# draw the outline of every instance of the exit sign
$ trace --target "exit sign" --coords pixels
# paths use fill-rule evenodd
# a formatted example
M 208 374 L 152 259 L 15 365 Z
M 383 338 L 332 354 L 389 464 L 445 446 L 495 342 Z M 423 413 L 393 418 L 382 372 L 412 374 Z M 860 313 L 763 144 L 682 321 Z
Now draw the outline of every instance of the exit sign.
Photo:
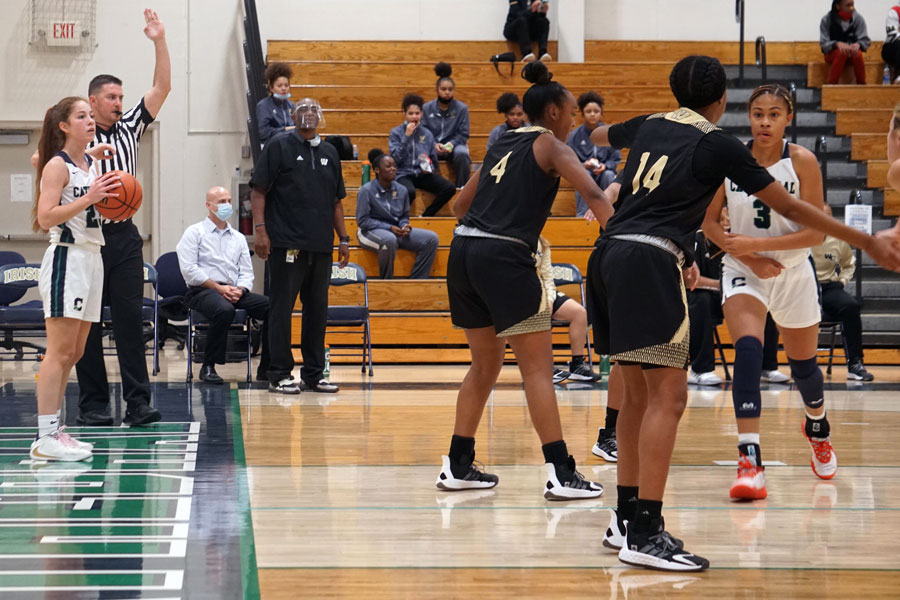
M 51 21 L 49 25 L 47 39 L 47 44 L 51 46 L 79 46 L 81 43 L 81 28 L 79 22 L 75 21 Z

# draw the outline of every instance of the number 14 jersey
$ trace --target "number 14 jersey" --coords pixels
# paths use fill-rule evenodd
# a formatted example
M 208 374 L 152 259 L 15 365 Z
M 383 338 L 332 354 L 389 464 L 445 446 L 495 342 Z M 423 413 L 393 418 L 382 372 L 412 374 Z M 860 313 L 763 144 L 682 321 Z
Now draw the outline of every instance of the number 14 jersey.
M 751 194 L 746 193 L 740 185 L 727 178 L 724 183 L 726 194 L 726 204 L 730 220 L 732 233 L 760 238 L 786 235 L 800 230 L 802 226 L 786 218 L 772 210 L 760 200 Z M 792 195 L 799 198 L 800 192 L 800 182 L 790 156 L 789 145 L 785 139 L 783 146 L 783 152 L 780 160 L 766 169 L 770 175 Z M 769 257 L 779 262 L 787 269 L 805 261 L 810 253 L 808 248 L 801 249 L 758 252 L 758 254 Z M 739 261 L 727 255 L 724 260 L 728 264 L 734 265 Z M 752 141 L 747 144 L 748 149 L 752 147 Z

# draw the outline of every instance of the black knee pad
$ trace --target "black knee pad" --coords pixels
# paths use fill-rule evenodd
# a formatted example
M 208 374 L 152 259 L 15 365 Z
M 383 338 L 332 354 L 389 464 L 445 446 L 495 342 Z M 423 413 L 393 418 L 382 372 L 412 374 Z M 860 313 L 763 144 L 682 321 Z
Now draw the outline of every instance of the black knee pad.
M 822 373 L 818 366 L 816 358 L 815 357 L 803 360 L 788 359 L 795 385 L 799 392 L 805 405 L 811 408 L 819 408 L 823 406 L 824 398 L 824 382 Z
M 758 418 L 761 412 L 760 376 L 762 371 L 763 349 L 762 342 L 757 338 L 750 336 L 744 336 L 734 343 L 735 353 L 734 372 L 732 386 L 732 395 L 736 418 Z

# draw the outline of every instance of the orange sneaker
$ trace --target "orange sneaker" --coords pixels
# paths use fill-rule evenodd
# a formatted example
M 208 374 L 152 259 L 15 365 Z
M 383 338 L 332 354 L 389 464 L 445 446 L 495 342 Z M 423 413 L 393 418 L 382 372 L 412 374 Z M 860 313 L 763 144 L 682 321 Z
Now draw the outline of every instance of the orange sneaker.
M 836 473 L 837 465 L 837 460 L 836 455 L 830 441 L 830 436 L 823 439 L 811 438 L 806 435 L 805 423 L 803 427 L 803 432 L 810 445 L 812 450 L 811 467 L 816 476 L 825 480 L 829 480 L 833 478 Z
M 743 500 L 757 500 L 767 498 L 767 491 L 765 483 L 764 467 L 757 466 L 745 455 L 742 454 L 738 462 L 737 473 L 737 477 L 730 489 L 730 497 L 734 499 Z

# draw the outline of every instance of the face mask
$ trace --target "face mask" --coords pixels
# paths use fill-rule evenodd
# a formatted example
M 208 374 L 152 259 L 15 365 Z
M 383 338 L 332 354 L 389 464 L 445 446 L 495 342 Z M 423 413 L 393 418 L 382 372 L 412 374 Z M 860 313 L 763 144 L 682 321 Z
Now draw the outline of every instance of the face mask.
M 290 94 L 288 93 L 284 94 L 274 93 L 272 94 L 275 99 L 282 100 L 286 100 L 290 98 Z
M 842 11 L 838 11 L 838 13 L 841 19 L 845 21 L 848 21 L 852 19 L 853 13 L 844 11 L 840 10 Z
M 226 204 L 218 204 L 216 210 L 216 217 L 223 221 L 227 221 L 233 214 L 233 208 L 230 202 Z

